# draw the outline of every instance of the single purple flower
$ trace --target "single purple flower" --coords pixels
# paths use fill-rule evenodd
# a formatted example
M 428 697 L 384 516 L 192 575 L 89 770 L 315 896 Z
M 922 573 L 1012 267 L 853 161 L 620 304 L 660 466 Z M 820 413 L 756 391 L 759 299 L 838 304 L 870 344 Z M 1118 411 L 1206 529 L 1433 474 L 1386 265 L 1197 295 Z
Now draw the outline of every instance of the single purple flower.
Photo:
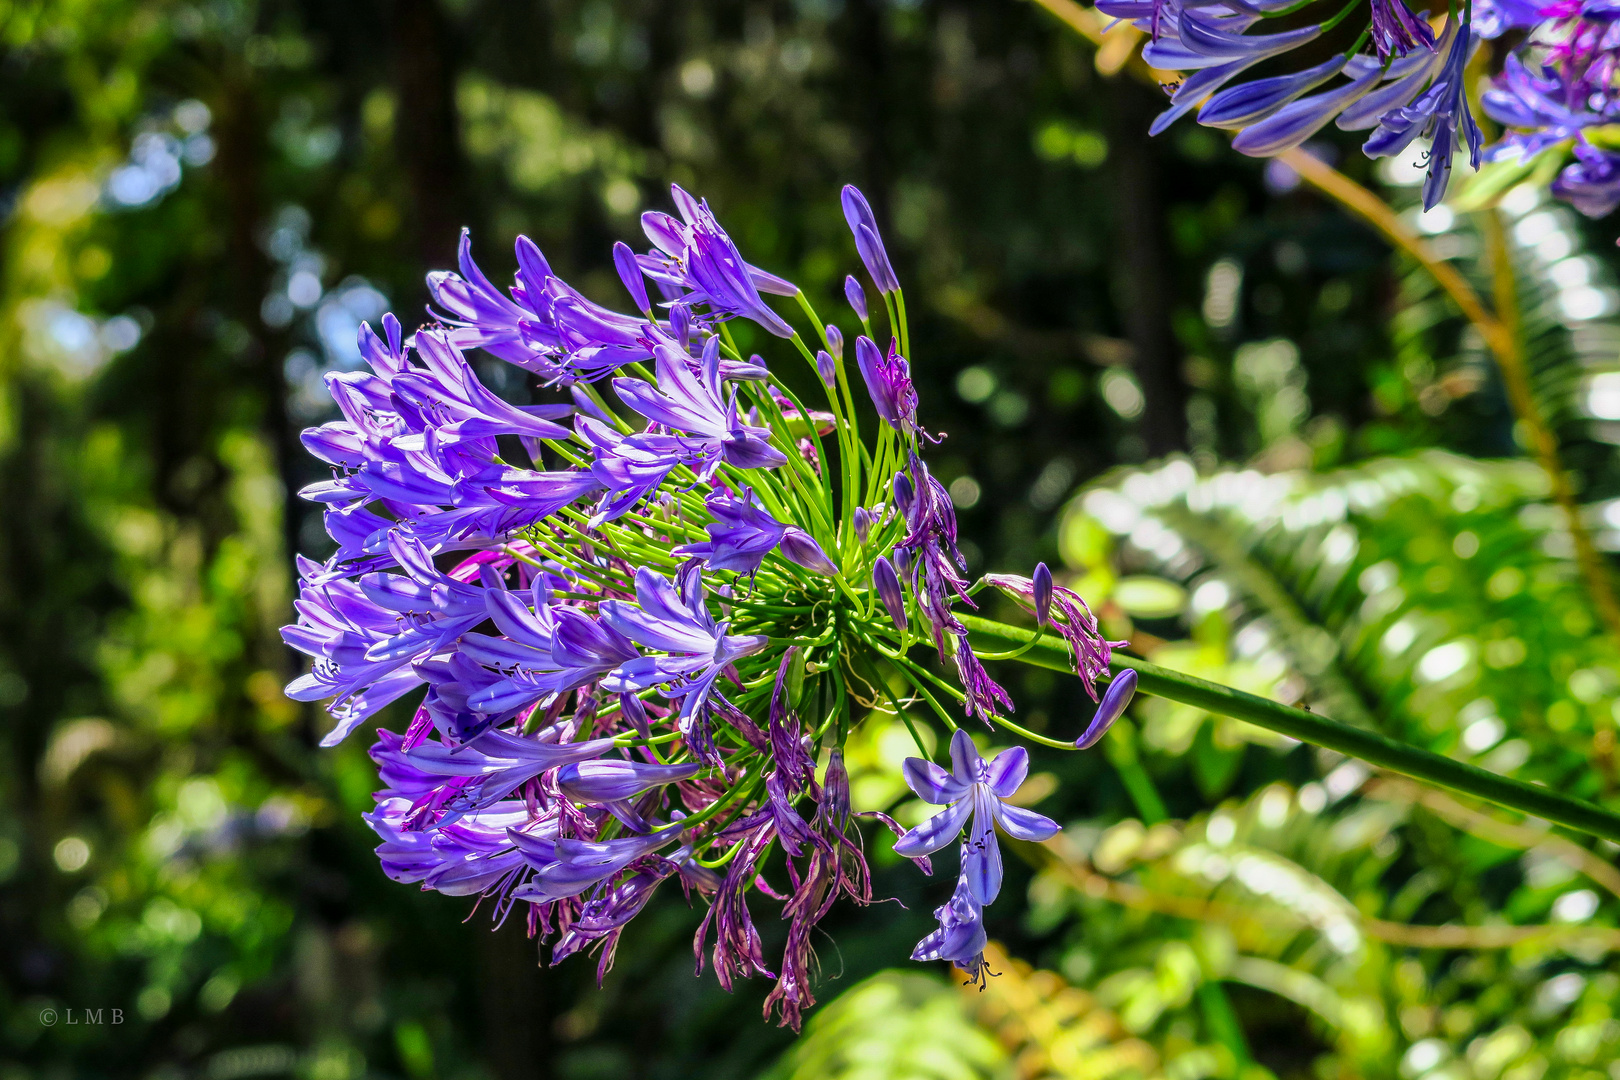
M 607 841 L 588 841 L 566 838 L 551 840 L 512 831 L 509 837 L 535 872 L 531 879 L 512 893 L 514 899 L 541 903 L 578 895 L 618 873 L 632 862 L 677 840 L 684 827 L 679 821 L 643 835 L 631 835 Z
M 910 376 L 909 364 L 898 352 L 897 343 L 892 341 L 886 358 L 869 337 L 862 335 L 856 342 L 857 363 L 879 416 L 894 428 L 909 436 L 916 432 L 918 398 Z
M 844 286 L 845 297 L 850 306 L 863 324 L 869 320 L 869 312 L 866 295 L 862 286 L 852 275 L 846 275 Z
M 983 922 L 983 905 L 975 899 L 964 870 L 949 901 L 934 911 L 940 926 L 919 942 L 910 958 L 916 961 L 946 960 L 970 974 L 975 985 L 982 980 L 987 969 L 984 952 L 989 940 Z M 964 867 L 968 857 L 964 848 Z
M 643 231 L 664 256 L 652 255 L 640 263 L 653 279 L 689 291 L 682 299 L 690 305 L 706 304 L 712 315 L 724 317 L 740 316 L 753 320 L 777 337 L 792 338 L 793 329 L 763 302 L 761 290 L 792 296 L 798 291 L 795 285 L 747 265 L 704 201 L 697 200 L 677 186 L 672 186 L 672 193 L 682 220 L 660 213 L 643 214 Z
M 689 561 L 678 575 L 679 590 L 662 575 L 644 566 L 636 574 L 637 604 L 606 599 L 598 606 L 601 620 L 630 639 L 667 655 L 641 657 L 624 663 L 602 683 L 608 692 L 623 692 L 664 685 L 666 697 L 682 699 L 680 718 L 689 725 L 706 713 L 715 682 L 726 668 L 737 660 L 765 649 L 769 639 L 758 635 L 727 635 L 728 622 L 717 622 L 707 609 L 699 562 Z
M 856 507 L 853 516 L 853 528 L 857 541 L 863 545 L 868 542 L 873 521 L 873 515 L 864 507 Z
M 911 480 L 905 472 L 897 472 L 893 481 L 893 489 L 896 505 L 902 515 L 909 515 L 915 498 L 915 490 Z
M 921 800 L 947 809 L 909 831 L 894 844 L 895 852 L 908 857 L 931 854 L 957 838 L 972 814 L 971 832 L 963 848 L 963 878 L 973 899 L 980 904 L 991 904 L 999 892 L 1002 879 L 1002 862 L 993 826 L 997 824 L 1013 838 L 1034 842 L 1044 841 L 1060 830 L 1057 824 L 1044 816 L 1006 802 L 1022 785 L 1028 773 L 1028 753 L 1022 746 L 1008 749 L 986 764 L 966 731 L 958 729 L 951 741 L 952 771 L 920 758 L 907 758 L 902 769 L 908 786 Z
M 786 463 L 786 457 L 769 442 L 770 431 L 744 424 L 739 413 L 735 387 L 727 397 L 722 390 L 718 338 L 711 338 L 705 347 L 700 370 L 694 371 L 684 355 L 666 344 L 655 345 L 657 385 L 635 378 L 616 378 L 613 389 L 628 406 L 654 423 L 684 434 L 663 434 L 650 431 L 628 436 L 586 417 L 577 421 L 578 430 L 595 448 L 594 475 L 608 490 L 595 516 L 598 522 L 621 516 L 659 485 L 674 467 L 685 464 L 706 481 L 723 461 L 741 469 L 772 468 Z
M 452 341 L 460 348 L 481 348 L 502 359 L 524 366 L 532 360 L 534 350 L 525 343 L 519 324 L 535 318 L 535 313 L 515 302 L 493 285 L 472 259 L 470 231 L 463 228 L 458 245 L 459 275 L 449 271 L 433 271 L 426 276 L 429 293 L 440 310 L 432 313 L 451 328 Z
M 969 645 L 966 632 L 956 631 L 954 657 L 959 679 L 964 691 L 964 710 L 969 717 L 976 715 L 989 726 L 995 717 L 1014 710 L 1014 704 L 1005 690 L 992 679 Z
M 1358 79 L 1376 70 L 1381 71 L 1382 85 L 1368 92 L 1342 110 L 1334 124 L 1342 130 L 1363 130 L 1377 127 L 1386 113 L 1409 104 L 1425 88 L 1444 65 L 1444 61 L 1456 32 L 1457 24 L 1449 22 L 1435 49 L 1416 51 L 1403 58 L 1391 61 L 1385 69 L 1373 57 L 1362 55 L 1354 56 L 1346 66 L 1346 73 L 1353 79 Z
M 864 195 L 852 185 L 846 185 L 842 190 L 841 199 L 847 224 L 853 234 L 859 254 L 880 293 L 886 294 L 898 291 L 900 286 L 880 237 L 875 217 Z
M 1431 140 L 1428 174 L 1423 189 L 1425 210 L 1431 209 L 1441 201 L 1448 185 L 1459 131 L 1469 151 L 1471 165 L 1477 169 L 1481 159 L 1482 135 L 1470 111 L 1463 82 L 1464 69 L 1472 52 L 1472 38 L 1470 26 L 1464 22 L 1457 31 L 1440 73 L 1431 86 L 1409 106 L 1387 112 L 1363 148 L 1368 157 L 1376 158 L 1398 154 L 1420 134 Z
M 677 872 L 677 863 L 653 855 L 643 860 L 649 867 L 625 876 L 597 897 L 587 902 L 578 917 L 568 925 L 551 952 L 552 967 L 596 942 L 602 942 L 597 978 L 599 988 L 613 964 L 619 935 L 624 927 L 645 908 L 659 885 Z
M 836 569 L 813 538 L 797 527 L 778 521 L 757 504 L 751 493 L 745 489 L 739 498 L 723 492 L 711 495 L 705 504 L 717 520 L 706 527 L 710 540 L 676 548 L 674 554 L 700 558 L 712 569 L 755 574 L 767 554 L 780 548 L 782 555 L 798 565 L 829 576 L 836 575 Z

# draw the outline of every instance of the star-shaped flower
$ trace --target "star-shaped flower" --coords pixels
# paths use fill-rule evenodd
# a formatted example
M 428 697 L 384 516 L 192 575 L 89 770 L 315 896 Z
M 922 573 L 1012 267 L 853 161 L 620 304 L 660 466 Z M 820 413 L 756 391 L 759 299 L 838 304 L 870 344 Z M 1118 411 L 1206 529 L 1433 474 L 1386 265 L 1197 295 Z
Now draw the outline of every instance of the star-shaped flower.
M 1007 802 L 1023 784 L 1028 772 L 1028 752 L 1020 746 L 1004 751 L 987 764 L 965 731 L 958 729 L 951 742 L 952 771 L 920 758 L 907 758 L 902 769 L 908 786 L 924 801 L 948 808 L 901 836 L 895 843 L 895 852 L 912 858 L 935 852 L 958 837 L 972 812 L 971 832 L 963 848 L 962 878 L 972 898 L 981 905 L 992 903 L 1002 883 L 1002 861 L 994 830 L 995 823 L 1016 840 L 1043 841 L 1056 833 L 1060 826 L 1046 817 Z

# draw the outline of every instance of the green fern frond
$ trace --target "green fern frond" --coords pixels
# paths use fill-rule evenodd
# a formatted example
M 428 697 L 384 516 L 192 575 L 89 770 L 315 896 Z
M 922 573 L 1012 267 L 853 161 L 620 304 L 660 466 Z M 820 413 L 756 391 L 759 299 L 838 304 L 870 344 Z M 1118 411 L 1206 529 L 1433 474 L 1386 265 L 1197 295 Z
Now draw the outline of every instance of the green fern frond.
M 1205 583 L 1218 582 L 1239 655 L 1274 659 L 1290 673 L 1279 685 L 1280 695 L 1492 768 L 1601 798 L 1613 788 L 1608 757 L 1620 671 L 1614 645 L 1602 634 L 1571 562 L 1564 556 L 1556 514 L 1542 499 L 1543 477 L 1526 462 L 1488 463 L 1432 451 L 1412 457 L 1380 460 L 1327 474 L 1272 474 L 1230 468 L 1201 479 L 1185 461 L 1118 473 L 1073 503 L 1064 530 L 1102 527 L 1119 543 L 1117 572 L 1146 572 L 1171 578 L 1196 596 Z
M 850 988 L 811 1017 L 802 1036 L 760 1080 L 1010 1080 L 1015 1075 L 1008 1055 L 994 1038 L 971 1022 L 966 1000 L 941 979 L 915 972 L 884 971 Z

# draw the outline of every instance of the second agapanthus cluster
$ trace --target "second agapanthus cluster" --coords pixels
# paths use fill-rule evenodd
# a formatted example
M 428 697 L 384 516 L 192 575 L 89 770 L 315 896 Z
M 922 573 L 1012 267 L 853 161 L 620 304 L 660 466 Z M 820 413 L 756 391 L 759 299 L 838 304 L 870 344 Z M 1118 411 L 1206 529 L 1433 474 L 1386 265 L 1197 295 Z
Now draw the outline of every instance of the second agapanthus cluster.
M 1422 204 L 1431 209 L 1444 198 L 1460 150 L 1477 170 L 1483 161 L 1528 160 L 1550 149 L 1573 157 L 1554 181 L 1554 192 L 1591 217 L 1607 214 L 1620 204 L 1620 140 L 1607 131 L 1620 117 L 1615 84 L 1620 43 L 1616 9 L 1606 0 L 1476 0 L 1441 12 L 1413 11 L 1404 0 L 1371 0 L 1329 5 L 1328 18 L 1295 26 L 1314 0 L 1097 0 L 1099 11 L 1131 23 L 1150 36 L 1141 57 L 1154 68 L 1183 75 L 1169 87 L 1170 107 L 1153 122 L 1154 135 L 1195 109 L 1198 123 L 1235 132 L 1233 147 L 1251 156 L 1270 157 L 1301 145 L 1331 122 L 1345 131 L 1370 131 L 1362 149 L 1372 159 L 1399 155 L 1420 139 L 1427 165 Z M 1517 44 L 1481 101 L 1486 113 L 1510 131 L 1488 150 L 1470 106 L 1465 74 L 1481 41 L 1512 34 Z M 1322 51 L 1322 38 L 1353 17 L 1363 26 L 1349 46 L 1301 70 L 1242 81 L 1250 70 L 1301 49 Z M 1287 18 L 1286 30 L 1265 29 Z
M 306 432 L 303 441 L 333 472 L 302 494 L 322 504 L 336 551 L 323 562 L 300 560 L 299 620 L 284 635 L 314 663 L 287 691 L 298 700 L 328 700 L 332 746 L 408 694 L 421 697 L 402 733 L 379 729 L 372 750 L 382 785 L 369 818 L 385 872 L 395 880 L 488 901 L 496 918 L 520 917 L 557 960 L 593 947 L 605 974 L 623 928 L 667 881 L 706 908 L 693 947 L 725 984 L 757 973 L 777 980 L 766 1005 L 794 1026 L 812 1000 L 813 932 L 838 898 L 873 899 L 858 818 L 889 826 L 899 851 L 928 869 L 927 856 L 961 839 L 959 885 L 915 955 L 982 972 L 983 909 L 1001 889 L 996 828 L 1027 841 L 1046 839 L 1058 825 L 1011 802 L 1028 768 L 1022 747 L 983 762 L 963 723 L 1014 731 L 1011 699 L 983 665 L 956 610 L 974 604 L 949 496 L 924 462 L 902 294 L 867 201 L 852 187 L 843 192 L 845 214 L 882 309 L 851 276 L 845 290 L 859 327 L 851 351 L 865 400 L 857 402 L 841 330 L 823 322 L 796 286 L 746 263 L 705 204 L 674 188 L 677 215 L 645 214 L 646 252 L 618 244 L 613 257 L 636 313 L 623 315 L 590 300 L 555 275 L 535 245 L 519 237 L 515 284 L 502 291 L 480 272 L 463 237 L 460 271 L 429 278 L 440 318 L 407 338 L 391 315 L 359 340 L 369 370 L 328 376 L 341 419 Z M 919 797 L 946 809 L 908 832 L 878 810 L 852 809 L 842 744 L 868 713 L 900 716 L 918 740 L 905 777 Z M 1114 648 L 1083 601 L 1040 568 L 1032 577 L 986 577 L 1064 639 L 1094 700 Z M 513 403 L 487 390 L 464 354 L 476 348 L 535 375 L 536 404 Z M 803 364 L 796 379 L 738 348 L 729 324 L 739 318 L 786 342 Z M 1088 730 L 1072 744 L 1023 733 L 1052 746 L 1091 746 L 1121 711 L 1135 682 L 1115 678 Z M 753 912 L 762 899 L 779 906 L 787 941 L 779 961 L 768 962 Z M 950 772 L 932 763 L 915 711 L 950 732 Z M 808 342 L 765 297 L 789 297 L 813 334 Z M 862 439 L 861 415 L 876 413 L 876 437 Z

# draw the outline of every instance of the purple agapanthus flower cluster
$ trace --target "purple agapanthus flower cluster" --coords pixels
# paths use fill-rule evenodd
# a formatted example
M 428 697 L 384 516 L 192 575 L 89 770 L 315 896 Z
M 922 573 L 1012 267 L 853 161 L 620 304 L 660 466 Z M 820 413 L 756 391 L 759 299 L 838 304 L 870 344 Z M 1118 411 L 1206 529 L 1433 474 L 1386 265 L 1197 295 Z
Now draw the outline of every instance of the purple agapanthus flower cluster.
M 1590 217 L 1604 216 L 1620 205 L 1620 149 L 1600 130 L 1620 120 L 1620 11 L 1605 0 L 1559 0 L 1549 4 L 1492 4 L 1481 11 L 1491 37 L 1516 29 L 1527 33 L 1522 46 L 1505 60 L 1504 69 L 1481 99 L 1486 113 L 1511 131 L 1486 153 L 1489 160 L 1528 162 L 1549 151 L 1574 156 L 1553 181 L 1552 192 Z
M 1316 41 L 1357 8 L 1348 6 L 1326 21 L 1274 31 L 1266 28 L 1270 19 L 1293 14 L 1302 6 L 1293 0 L 1234 3 L 1229 0 L 1098 0 L 1098 9 L 1151 35 L 1142 58 L 1157 69 L 1187 73 L 1171 90 L 1170 106 L 1150 128 L 1155 135 L 1195 108 L 1199 123 L 1236 132 L 1232 146 L 1247 155 L 1269 157 L 1299 146 L 1332 121 L 1343 130 L 1372 130 L 1363 149 L 1372 158 L 1400 153 L 1418 137 L 1429 141 L 1429 169 L 1424 191 L 1425 206 L 1435 206 L 1446 192 L 1454 151 L 1464 145 L 1475 168 L 1479 165 L 1482 139 L 1463 90 L 1462 72 L 1479 41 L 1468 20 L 1453 13 L 1439 30 L 1400 0 L 1371 0 L 1362 34 L 1346 49 L 1300 71 L 1240 81 L 1251 69 Z
M 1251 156 L 1273 156 L 1298 146 L 1331 122 L 1345 131 L 1369 130 L 1362 149 L 1372 159 L 1397 155 L 1421 139 L 1427 164 L 1422 204 L 1431 209 L 1446 196 L 1455 155 L 1463 150 L 1476 170 L 1483 161 L 1527 161 L 1550 150 L 1570 158 L 1553 183 L 1553 193 L 1594 217 L 1620 207 L 1620 145 L 1602 130 L 1620 120 L 1620 7 L 1611 0 L 1475 0 L 1443 15 L 1412 11 L 1405 0 L 1369 0 L 1361 33 L 1348 48 L 1299 71 L 1244 80 L 1250 70 L 1308 45 L 1321 54 L 1320 39 L 1362 8 L 1353 2 L 1325 20 L 1273 31 L 1267 24 L 1310 5 L 1290 0 L 1097 0 L 1097 9 L 1150 35 L 1141 57 L 1154 68 L 1184 74 L 1169 87 L 1171 105 L 1151 126 L 1156 135 L 1196 108 L 1198 123 L 1234 131 L 1233 147 Z M 1486 113 L 1510 131 L 1488 150 L 1470 107 L 1464 73 L 1481 42 L 1512 32 L 1520 39 L 1481 101 Z
M 1005 751 L 987 766 L 959 725 L 964 716 L 1004 724 L 1013 702 L 975 654 L 957 608 L 972 603 L 950 498 L 923 462 L 901 290 L 869 204 L 848 187 L 842 205 L 882 308 L 851 278 L 861 328 L 854 356 L 879 424 L 864 444 L 841 331 L 821 321 L 796 286 L 746 263 L 707 205 L 675 187 L 676 214 L 645 214 L 646 254 L 617 244 L 613 259 L 636 313 L 624 314 L 595 303 L 557 277 L 532 241 L 518 238 L 514 285 L 500 290 L 477 268 L 464 235 L 459 270 L 429 276 L 438 319 L 407 338 L 391 315 L 359 336 L 368 370 L 327 376 L 342 419 L 305 432 L 304 442 L 333 472 L 302 495 L 321 504 L 336 551 L 323 562 L 301 559 L 298 619 L 283 635 L 314 662 L 287 690 L 297 700 L 324 700 L 335 721 L 322 743 L 333 746 L 408 694 L 420 695 L 403 732 L 376 731 L 378 853 L 388 877 L 453 895 L 486 898 L 500 920 L 516 913 L 557 960 L 593 948 L 605 975 L 621 932 L 667 881 L 705 907 L 694 948 L 724 984 L 756 974 L 777 980 L 765 1007 L 796 1027 L 812 998 L 814 930 L 839 898 L 873 899 L 857 818 L 901 828 L 880 812 L 852 810 L 841 746 L 855 724 L 926 701 L 953 737 L 950 774 L 919 757 L 906 767 L 914 791 L 945 813 L 901 837 L 896 849 L 922 864 L 971 818 L 960 887 L 915 955 L 968 963 L 983 947 L 982 912 L 1001 882 L 993 825 L 1026 840 L 1051 836 L 1056 823 L 1011 804 L 1028 766 L 1023 749 Z M 1112 652 L 1085 603 L 1040 568 L 1035 578 L 990 578 L 1061 634 L 1093 699 Z M 484 387 L 466 353 L 475 349 L 533 374 L 538 403 L 512 403 Z M 731 322 L 742 319 L 789 343 L 805 363 L 796 380 L 737 347 Z M 762 901 L 779 904 L 787 941 L 779 961 L 767 958 L 754 914 Z M 1117 678 L 1080 744 L 1091 745 L 1118 713 L 1135 682 Z M 791 296 L 818 332 L 809 344 L 767 297 Z M 889 345 L 880 349 L 873 326 L 886 315 Z

